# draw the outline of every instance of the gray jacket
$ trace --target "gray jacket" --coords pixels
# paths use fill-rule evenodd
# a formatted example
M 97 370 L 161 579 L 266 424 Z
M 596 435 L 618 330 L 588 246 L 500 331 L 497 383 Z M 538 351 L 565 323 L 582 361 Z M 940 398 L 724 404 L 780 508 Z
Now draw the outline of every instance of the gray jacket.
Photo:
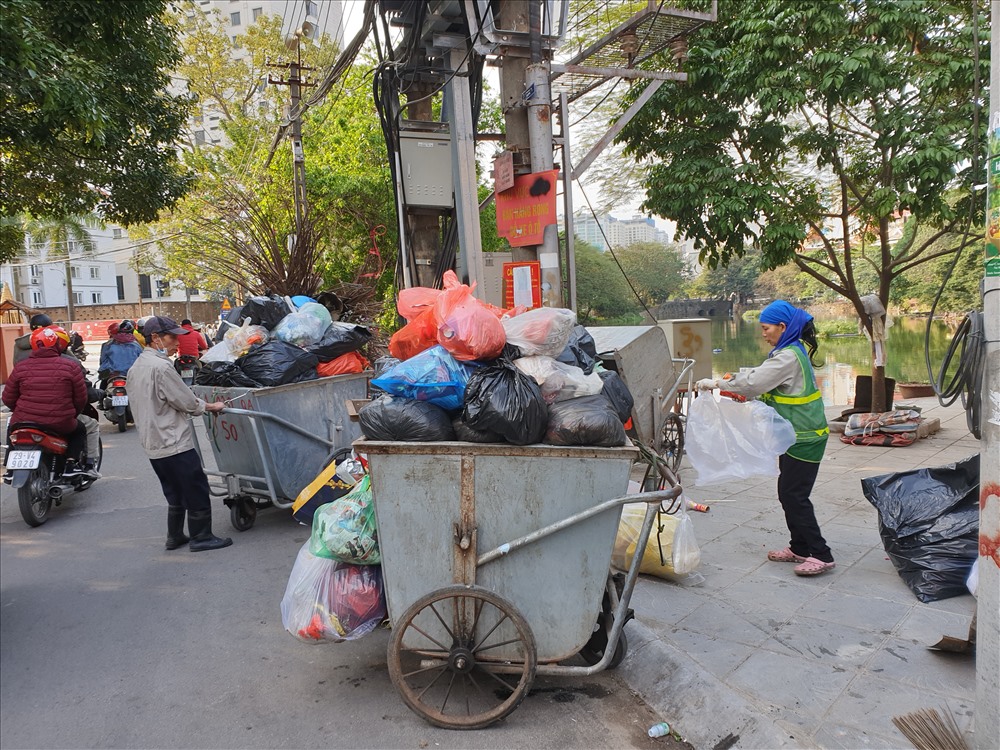
M 16 364 L 20 361 L 29 357 L 31 352 L 30 340 L 31 334 L 30 332 L 15 339 L 14 343 L 13 364 Z
M 205 412 L 206 402 L 195 396 L 191 390 L 183 381 L 166 355 L 146 347 L 127 373 L 127 387 L 130 407 L 143 448 L 150 459 L 164 458 L 182 453 L 194 448 L 193 427 L 187 417 L 201 415 Z

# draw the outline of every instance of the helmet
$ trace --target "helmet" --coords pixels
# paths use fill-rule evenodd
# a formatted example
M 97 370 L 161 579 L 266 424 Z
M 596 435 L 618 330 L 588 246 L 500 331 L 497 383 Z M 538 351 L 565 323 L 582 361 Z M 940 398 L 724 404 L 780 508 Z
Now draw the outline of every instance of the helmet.
M 47 327 L 52 325 L 52 321 L 49 316 L 42 314 L 36 314 L 30 318 L 29 325 L 30 329 L 33 331 L 37 329 Z
M 142 334 L 146 323 L 151 316 L 146 316 L 141 318 L 137 319 L 136 324 L 136 330 L 138 330 L 140 334 Z
M 107 326 L 107 332 L 109 336 L 113 336 L 119 332 L 119 322 L 113 322 Z
M 135 329 L 132 321 L 126 319 L 122 321 L 119 325 L 118 332 L 124 334 L 133 333 Z
M 32 332 L 30 342 L 32 350 L 39 350 L 45 348 L 55 348 L 57 352 L 65 352 L 69 346 L 69 335 L 62 327 L 52 325 L 47 327 L 39 328 Z

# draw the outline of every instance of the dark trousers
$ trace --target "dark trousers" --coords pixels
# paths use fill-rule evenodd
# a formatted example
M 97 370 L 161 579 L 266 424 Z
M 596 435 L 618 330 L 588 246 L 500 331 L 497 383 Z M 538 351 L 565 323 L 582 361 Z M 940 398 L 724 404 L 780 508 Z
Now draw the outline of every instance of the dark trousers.
M 196 450 L 191 449 L 182 453 L 163 458 L 149 460 L 160 482 L 164 496 L 170 506 L 181 507 L 188 511 L 211 511 L 209 486 Z
M 825 562 L 833 562 L 833 556 L 821 533 L 810 497 L 818 472 L 819 464 L 800 460 L 783 453 L 779 459 L 780 474 L 778 479 L 777 488 L 778 497 L 784 511 L 787 526 L 791 536 L 789 546 L 793 553 L 802 557 L 813 557 Z

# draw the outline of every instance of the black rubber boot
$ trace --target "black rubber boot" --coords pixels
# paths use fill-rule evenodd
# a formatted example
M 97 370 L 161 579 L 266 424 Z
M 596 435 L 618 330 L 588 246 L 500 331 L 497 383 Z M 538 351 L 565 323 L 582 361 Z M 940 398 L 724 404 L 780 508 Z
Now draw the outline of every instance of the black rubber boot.
M 233 541 L 229 538 L 218 538 L 212 532 L 212 517 L 211 511 L 188 511 L 188 523 L 191 536 L 189 547 L 191 551 L 204 551 L 218 549 L 230 546 Z
M 184 535 L 184 525 L 186 513 L 185 508 L 178 506 L 168 506 L 168 534 L 165 545 L 166 550 L 173 550 L 183 546 L 189 542 L 189 538 Z

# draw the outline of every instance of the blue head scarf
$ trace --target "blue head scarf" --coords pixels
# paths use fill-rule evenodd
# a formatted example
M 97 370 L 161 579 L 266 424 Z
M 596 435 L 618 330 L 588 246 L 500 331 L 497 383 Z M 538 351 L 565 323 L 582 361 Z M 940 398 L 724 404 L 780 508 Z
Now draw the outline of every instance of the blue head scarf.
M 759 319 L 760 323 L 774 325 L 783 323 L 786 327 L 776 346 L 771 351 L 769 356 L 781 349 L 791 345 L 797 346 L 805 353 L 805 349 L 800 339 L 801 333 L 805 325 L 814 319 L 805 311 L 781 300 L 776 300 L 763 309 Z

